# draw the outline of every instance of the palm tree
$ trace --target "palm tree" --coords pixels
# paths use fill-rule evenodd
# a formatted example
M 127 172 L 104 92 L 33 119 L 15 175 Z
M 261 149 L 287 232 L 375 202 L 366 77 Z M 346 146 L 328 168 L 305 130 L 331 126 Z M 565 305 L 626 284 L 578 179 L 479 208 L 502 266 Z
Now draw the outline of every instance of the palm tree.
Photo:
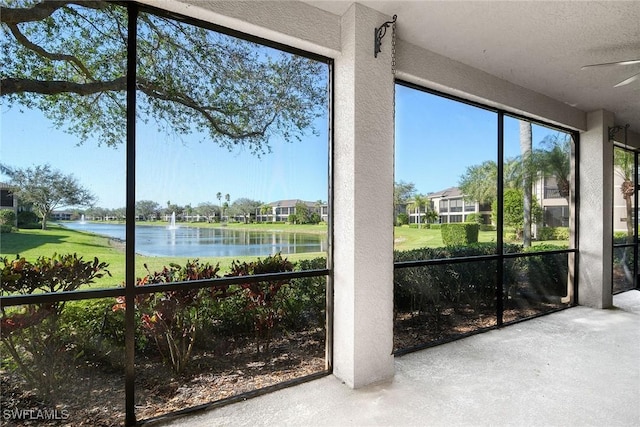
M 223 214 L 228 208 L 229 210 L 229 203 L 231 200 L 231 195 L 230 197 L 228 192 L 227 194 L 224 195 L 224 207 Z
M 431 209 L 428 209 L 426 213 L 426 219 L 428 223 L 436 223 L 434 222 L 438 220 L 438 213 Z
M 569 206 L 570 198 L 571 154 L 571 139 L 568 134 L 561 138 L 557 135 L 546 137 L 543 143 L 549 148 L 535 150 L 534 155 L 534 162 L 538 170 L 548 176 L 553 176 L 556 180 L 560 196 L 566 199 Z
M 418 228 L 421 228 L 421 209 L 426 203 L 426 198 L 422 195 L 418 194 L 414 196 L 413 200 L 410 204 L 410 206 L 414 207 L 416 212 Z
M 261 215 L 266 215 L 267 217 L 267 223 L 269 219 L 269 212 L 271 212 L 271 206 L 265 204 L 260 207 L 260 211 Z
M 531 170 L 532 160 L 532 130 L 531 123 L 524 120 L 519 120 L 521 160 L 524 172 L 523 177 L 523 211 L 524 215 L 523 230 L 523 247 L 531 247 L 531 227 L 532 223 L 531 219 L 532 197 L 532 176 L 535 172 Z
M 632 241 L 634 233 L 633 214 L 633 201 L 635 192 L 634 177 L 634 156 L 632 152 L 616 147 L 614 147 L 614 171 L 623 181 L 620 188 L 623 198 L 625 201 L 626 211 L 627 237 L 628 241 Z
M 216 195 L 216 199 L 217 197 L 219 204 L 218 202 L 218 207 L 221 208 L 221 202 L 222 194 L 221 192 L 217 192 Z M 222 218 L 221 219 L 222 221 Z
M 496 197 L 497 185 L 497 165 L 495 161 L 485 161 L 478 165 L 469 166 L 460 180 L 458 185 L 461 191 L 469 200 L 473 200 L 483 204 L 491 204 Z
M 226 202 L 222 205 L 222 214 L 221 221 L 225 218 L 225 214 L 228 208 L 229 208 L 229 204 L 230 203 Z

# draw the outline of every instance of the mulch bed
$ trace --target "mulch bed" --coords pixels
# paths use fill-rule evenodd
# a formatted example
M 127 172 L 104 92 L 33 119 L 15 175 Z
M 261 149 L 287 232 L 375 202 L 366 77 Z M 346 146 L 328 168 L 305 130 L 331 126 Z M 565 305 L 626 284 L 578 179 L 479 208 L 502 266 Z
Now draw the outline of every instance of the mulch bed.
M 138 420 L 149 419 L 187 408 L 210 403 L 246 392 L 317 373 L 325 370 L 325 354 L 324 331 L 319 329 L 283 335 L 273 340 L 268 352 L 256 353 L 256 345 L 250 340 L 241 340 L 235 345 L 220 346 L 223 350 L 200 350 L 194 354 L 185 372 L 176 377 L 157 355 L 136 355 L 136 416 Z M 30 390 L 22 379 L 15 373 L 4 369 L 0 371 L 2 383 L 2 396 L 0 402 L 3 426 L 119 426 L 124 424 L 124 370 L 87 358 L 79 358 L 68 362 L 75 367 L 64 374 L 64 383 L 52 400 L 47 402 L 39 397 L 36 390 Z M 22 419 L 14 419 L 16 414 L 20 414 Z
M 450 308 L 442 310 L 439 316 L 429 313 L 410 312 L 397 313 L 394 325 L 394 351 L 410 349 L 452 340 L 460 336 L 484 329 L 493 327 L 497 324 L 495 308 L 476 311 L 468 307 L 461 307 L 456 310 Z M 539 301 L 534 303 L 518 306 L 516 300 L 510 304 L 508 303 L 503 312 L 503 322 L 510 322 L 534 316 L 563 307 L 564 304 Z

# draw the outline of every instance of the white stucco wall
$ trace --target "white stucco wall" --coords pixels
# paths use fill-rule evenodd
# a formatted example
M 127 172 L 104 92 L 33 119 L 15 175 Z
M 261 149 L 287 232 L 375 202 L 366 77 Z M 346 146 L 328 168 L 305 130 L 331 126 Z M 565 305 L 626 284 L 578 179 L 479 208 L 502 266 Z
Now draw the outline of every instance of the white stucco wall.
M 334 353 L 334 374 L 354 388 L 393 376 L 393 244 L 394 114 L 393 76 L 391 71 L 390 38 L 386 39 L 386 49 L 375 59 L 373 55 L 373 28 L 390 18 L 355 3 L 342 18 L 341 54 L 335 61 L 335 105 L 334 176 Z
M 580 233 L 579 248 L 579 279 L 578 302 L 582 305 L 598 308 L 609 308 L 612 304 L 611 284 L 612 278 L 612 244 L 613 222 L 612 217 L 613 191 L 613 145 L 608 140 L 608 128 L 614 125 L 614 117 L 612 113 L 600 110 L 588 114 L 587 119 L 588 130 L 580 134 L 579 183 L 580 207 L 578 228 L 589 232 Z
M 139 2 L 225 27 L 293 47 L 329 57 L 334 57 L 340 53 L 340 17 L 301 2 L 293 1 L 257 1 L 227 0 L 218 1 L 206 0 L 139 0 Z

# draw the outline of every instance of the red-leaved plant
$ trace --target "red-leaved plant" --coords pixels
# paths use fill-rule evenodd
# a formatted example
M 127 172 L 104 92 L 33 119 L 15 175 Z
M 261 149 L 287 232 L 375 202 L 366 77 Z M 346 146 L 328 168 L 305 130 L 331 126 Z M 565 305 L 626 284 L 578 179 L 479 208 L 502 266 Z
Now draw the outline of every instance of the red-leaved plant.
M 279 290 L 288 283 L 288 279 L 259 282 L 248 282 L 240 285 L 240 291 L 244 299 L 246 312 L 253 320 L 257 353 L 261 352 L 261 341 L 264 342 L 263 349 L 268 352 L 273 329 L 282 317 L 282 309 L 277 300 Z M 230 273 L 226 276 L 247 276 L 261 274 L 284 272 L 293 270 L 293 264 L 279 254 L 251 262 L 232 261 Z
M 169 365 L 176 374 L 181 374 L 190 360 L 198 329 L 202 324 L 201 305 L 202 299 L 208 296 L 214 298 L 223 298 L 226 294 L 226 288 L 217 287 L 210 289 L 190 289 L 155 292 L 137 295 L 135 300 L 136 308 L 140 314 L 141 325 L 146 334 L 153 339 L 164 361 Z M 150 272 L 146 264 L 147 275 L 137 280 L 137 286 L 217 278 L 220 265 L 202 264 L 197 260 L 188 261 L 184 267 L 173 263 L 158 272 Z M 114 311 L 125 309 L 124 297 L 117 297 L 117 304 L 112 307 Z
M 67 351 L 67 346 L 62 338 L 63 333 L 59 320 L 66 302 L 61 301 L 44 304 L 2 308 L 0 322 L 0 338 L 5 349 L 12 357 L 18 370 L 29 384 L 39 390 L 41 397 L 48 400 L 62 384 L 67 360 L 64 356 Z M 73 291 L 86 284 L 91 284 L 96 279 L 110 274 L 107 269 L 108 264 L 102 263 L 96 258 L 92 261 L 85 261 L 76 254 L 58 255 L 54 253 L 52 257 L 38 257 L 34 263 L 19 256 L 12 260 L 6 257 L 0 257 L 0 295 L 19 294 L 31 294 L 35 292 L 54 292 Z

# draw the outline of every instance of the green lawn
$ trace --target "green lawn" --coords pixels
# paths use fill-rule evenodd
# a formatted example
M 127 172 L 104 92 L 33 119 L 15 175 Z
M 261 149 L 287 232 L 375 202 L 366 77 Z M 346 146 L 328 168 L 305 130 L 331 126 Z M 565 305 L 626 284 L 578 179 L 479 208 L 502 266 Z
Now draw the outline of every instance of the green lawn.
M 444 246 L 441 235 L 441 230 L 437 229 L 415 228 L 404 227 L 394 227 L 394 249 L 399 250 L 408 250 L 427 247 L 440 247 Z M 496 231 L 480 231 L 478 238 L 479 242 L 496 242 Z

